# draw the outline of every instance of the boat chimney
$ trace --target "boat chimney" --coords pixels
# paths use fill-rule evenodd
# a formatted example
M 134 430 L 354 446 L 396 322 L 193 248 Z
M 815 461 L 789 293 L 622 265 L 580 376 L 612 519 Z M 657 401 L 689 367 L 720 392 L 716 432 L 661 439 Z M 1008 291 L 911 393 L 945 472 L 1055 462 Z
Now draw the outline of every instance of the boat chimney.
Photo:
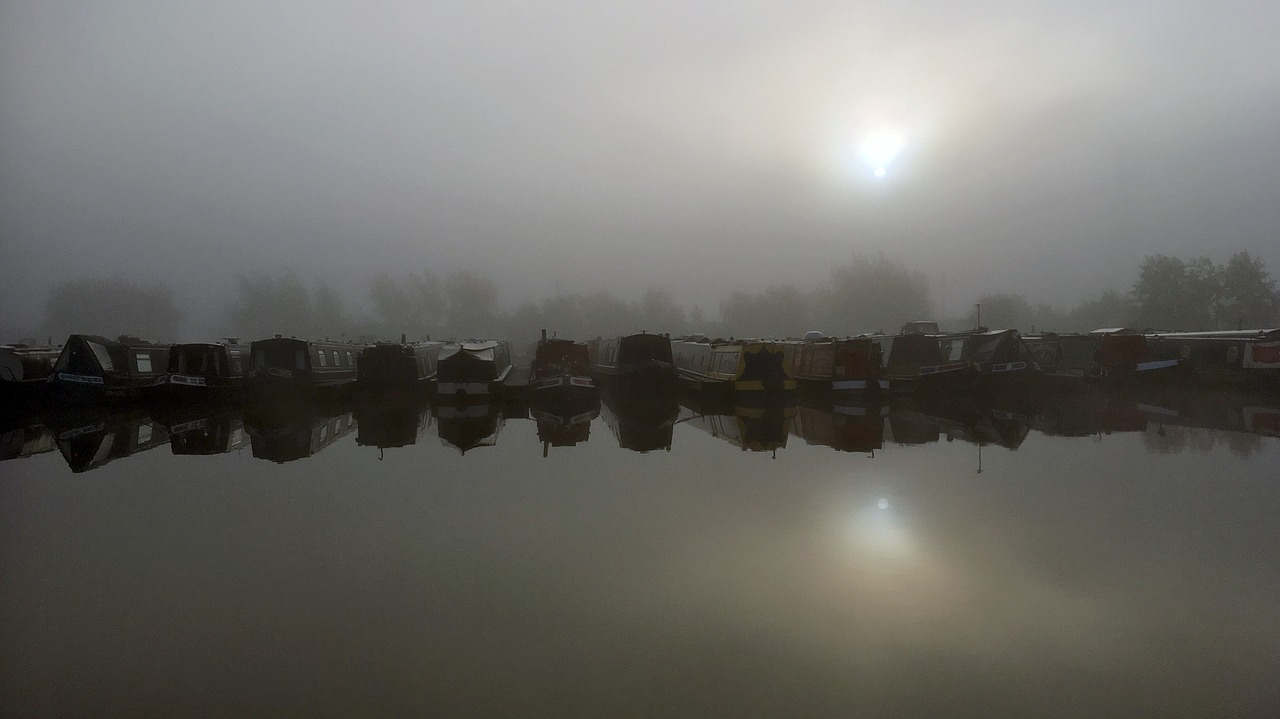
M 401 344 L 405 344 L 406 342 L 406 334 L 402 332 L 401 339 Z
M 544 343 L 547 339 L 547 332 L 545 328 L 541 330 L 541 339 Z

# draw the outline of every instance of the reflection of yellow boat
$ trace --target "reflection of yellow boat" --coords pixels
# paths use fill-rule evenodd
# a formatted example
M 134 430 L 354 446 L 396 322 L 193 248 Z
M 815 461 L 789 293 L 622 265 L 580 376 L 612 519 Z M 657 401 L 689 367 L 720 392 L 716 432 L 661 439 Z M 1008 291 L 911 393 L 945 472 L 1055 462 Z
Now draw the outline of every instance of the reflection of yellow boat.
M 785 447 L 791 423 L 796 414 L 796 406 L 762 408 L 738 406 L 733 408 L 730 413 L 712 413 L 683 399 L 680 423 L 687 423 L 746 451 L 773 451 Z

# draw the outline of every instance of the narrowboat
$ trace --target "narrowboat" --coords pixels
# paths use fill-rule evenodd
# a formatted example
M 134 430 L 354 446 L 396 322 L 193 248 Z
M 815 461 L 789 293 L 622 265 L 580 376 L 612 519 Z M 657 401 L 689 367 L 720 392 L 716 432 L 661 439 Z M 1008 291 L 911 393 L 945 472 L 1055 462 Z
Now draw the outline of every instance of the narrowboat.
M 501 385 L 512 371 L 512 364 L 510 343 L 505 340 L 473 340 L 462 343 L 447 343 L 440 351 L 437 363 L 437 374 L 436 395 L 444 397 L 453 397 L 461 402 L 471 398 L 486 401 L 498 393 Z
M 1280 390 L 1280 329 L 1260 329 L 1256 330 L 1183 333 L 1158 333 L 1146 336 L 1153 358 L 1159 360 L 1183 360 L 1196 379 L 1207 384 L 1226 385 L 1257 389 Z
M 721 393 L 747 393 L 761 398 L 779 396 L 796 389 L 796 381 L 787 373 L 783 343 L 761 340 L 710 339 L 703 336 L 692 336 L 670 340 L 673 361 L 679 379 L 694 388 Z
M 48 381 L 53 371 L 53 367 L 60 354 L 62 348 L 53 346 L 34 346 L 24 342 L 0 346 L 0 403 L 11 406 L 15 404 L 41 399 L 48 387 Z
M 1039 370 L 1032 355 L 1017 330 L 981 330 L 937 336 L 940 353 L 949 360 L 959 358 L 971 361 L 977 378 L 970 388 L 978 391 L 995 392 L 1027 389 L 1039 376 Z
M 593 405 L 598 411 L 599 399 L 599 390 L 589 374 L 591 368 L 587 344 L 566 339 L 548 338 L 544 329 L 537 345 L 530 369 L 529 387 L 533 404 L 545 407 L 549 406 L 563 409 L 559 414 L 577 414 L 581 412 L 565 410 L 575 408 L 585 411 Z
M 965 392 L 972 387 L 976 379 L 976 371 L 972 361 L 950 347 L 948 354 L 944 356 L 937 336 L 914 333 L 894 335 L 879 335 L 871 338 L 880 348 L 880 383 L 892 394 L 944 395 Z
M 322 400 L 349 397 L 357 376 L 357 357 L 364 345 L 326 340 L 314 341 L 277 336 L 269 339 L 254 341 L 250 347 L 250 368 L 247 382 L 249 399 L 257 401 L 288 400 Z
M 363 396 L 389 395 L 422 396 L 429 394 L 432 384 L 436 381 L 437 360 L 444 342 L 403 342 L 397 343 L 380 343 L 364 348 L 358 355 L 356 391 Z
M 442 444 L 456 448 L 463 454 L 475 448 L 496 445 L 498 435 L 505 424 L 505 416 L 498 405 L 489 403 L 461 406 L 435 405 L 432 410 L 436 419 L 438 436 Z
M 663 335 L 640 333 L 599 340 L 589 345 L 589 351 L 592 375 L 601 384 L 617 385 L 624 390 L 634 389 L 643 391 L 673 393 L 677 386 L 672 354 L 672 346 L 669 338 Z
M 671 450 L 674 425 L 678 419 L 680 410 L 676 395 L 669 393 L 649 393 L 641 391 L 626 391 L 622 387 L 606 386 L 603 391 L 601 415 L 618 442 L 620 448 L 643 453 L 656 450 Z
M 1121 386 L 1177 376 L 1184 365 L 1179 359 L 1158 360 L 1152 358 L 1145 336 L 1117 330 L 1097 330 L 1088 334 L 1063 334 L 1047 333 L 1043 335 L 1023 338 L 1045 382 L 1048 386 L 1077 387 L 1085 383 Z
M 246 410 L 244 422 L 250 437 L 252 457 L 267 460 L 280 464 L 313 456 L 352 432 L 356 427 L 356 422 L 352 413 L 329 408 L 316 412 L 305 410 L 259 413 Z
M 870 337 L 839 339 L 820 337 L 795 343 L 789 371 L 800 387 L 818 391 L 855 395 L 876 394 L 887 389 L 887 383 L 881 379 L 882 347 Z
M 239 343 L 235 338 L 229 338 L 223 343 L 190 343 L 176 344 L 171 347 L 165 374 L 143 390 L 146 399 L 159 402 L 221 402 L 238 400 L 243 396 L 250 364 L 250 345 Z
M 56 399 L 72 403 L 82 402 L 86 403 L 136 400 L 142 398 L 143 388 L 156 382 L 167 370 L 170 347 L 143 341 L 133 337 L 121 337 L 118 341 L 92 335 L 72 335 L 64 345 L 50 376 L 51 390 Z

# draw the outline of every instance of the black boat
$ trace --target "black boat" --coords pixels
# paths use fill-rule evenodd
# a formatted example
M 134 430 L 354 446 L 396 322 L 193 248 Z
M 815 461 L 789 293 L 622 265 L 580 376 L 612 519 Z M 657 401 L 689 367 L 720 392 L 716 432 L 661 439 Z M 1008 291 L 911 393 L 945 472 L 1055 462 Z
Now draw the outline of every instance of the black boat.
M 54 364 L 60 355 L 61 347 L 49 346 L 34 346 L 24 343 L 0 345 L 0 403 L 9 406 L 42 399 L 48 388 L 48 381 L 52 373 Z
M 1147 337 L 1154 360 L 1183 360 L 1198 381 L 1207 384 L 1276 391 L 1280 389 L 1280 329 L 1259 329 L 1255 330 L 1184 333 L 1157 333 Z
M 163 375 L 168 365 L 170 347 L 143 341 L 136 338 L 122 337 L 117 341 L 94 335 L 72 335 L 67 341 L 54 365 L 50 380 L 52 394 L 60 401 L 76 403 L 92 403 L 108 401 L 124 401 L 140 399 L 144 387 L 153 383 Z
M 349 397 L 357 377 L 356 358 L 365 345 L 325 340 L 313 341 L 278 336 L 270 339 L 254 341 L 251 345 L 251 366 L 247 381 L 249 398 L 255 401 L 329 399 Z
M 176 344 L 171 347 L 165 374 L 143 390 L 147 399 L 158 402 L 226 402 L 240 399 L 244 393 L 250 360 L 250 346 L 233 339 L 220 343 L 190 343 Z
M 941 335 L 937 337 L 941 354 L 948 358 L 956 357 L 971 361 L 976 372 L 976 380 L 970 388 L 980 392 L 997 392 L 1018 391 L 1027 389 L 1039 378 L 1040 372 L 1032 354 L 1017 330 L 980 330 L 969 332 Z
M 144 410 L 133 406 L 85 408 L 54 413 L 45 422 L 54 435 L 59 449 L 72 472 L 79 473 L 97 468 L 117 459 L 134 455 L 168 443 L 168 434 L 165 428 L 150 418 Z
M 968 391 L 976 381 L 976 370 L 972 361 L 963 354 L 963 344 L 944 355 L 937 336 L 914 333 L 898 335 L 879 335 L 871 338 L 880 347 L 881 367 L 880 376 L 882 384 L 887 383 L 888 392 L 897 394 L 945 395 Z
M 677 387 L 670 340 L 667 336 L 642 333 L 597 340 L 588 345 L 592 376 L 602 385 L 613 385 L 624 391 L 635 390 L 650 392 L 673 392 Z
M 441 349 L 437 364 L 437 395 L 462 400 L 473 399 L 488 401 L 497 394 L 501 385 L 512 371 L 510 343 L 505 340 L 474 340 L 468 342 L 447 344 Z
M 425 401 L 398 401 L 356 401 L 354 413 L 358 428 L 356 442 L 357 446 L 372 446 L 381 449 L 402 447 L 416 444 L 416 439 L 431 423 L 430 405 Z
M 553 408 L 563 415 L 579 414 L 593 406 L 598 410 L 599 400 L 599 390 L 590 375 L 590 362 L 587 344 L 566 339 L 548 338 L 544 329 L 531 364 L 529 385 L 532 403 L 536 406 Z
M 381 343 L 365 348 L 358 354 L 356 391 L 363 396 L 422 396 L 428 394 L 437 377 L 437 360 L 444 342 L 422 342 Z

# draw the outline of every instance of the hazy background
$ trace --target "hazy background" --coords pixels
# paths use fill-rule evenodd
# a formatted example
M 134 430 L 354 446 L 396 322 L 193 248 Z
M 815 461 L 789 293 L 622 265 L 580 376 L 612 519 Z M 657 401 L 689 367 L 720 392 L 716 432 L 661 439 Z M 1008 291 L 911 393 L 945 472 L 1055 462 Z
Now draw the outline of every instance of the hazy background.
M 814 287 L 856 255 L 884 256 L 926 276 L 938 316 L 959 316 L 981 293 L 1010 292 L 1066 306 L 1107 289 L 1128 290 L 1145 255 L 1206 256 L 1217 262 L 1247 250 L 1274 272 L 1280 267 L 1280 58 L 1274 47 L 1280 3 L 1088 2 L 849 3 L 645 2 L 607 3 L 109 3 L 0 1 L 0 330 L 36 328 L 52 285 L 90 275 L 171 285 L 195 334 L 217 328 L 241 273 L 293 271 L 303 282 L 325 281 L 357 312 L 370 305 L 369 284 L 379 273 L 475 271 L 495 282 L 502 309 L 562 292 L 609 292 L 636 302 L 652 287 L 713 318 L 725 296 L 774 284 Z M 865 140 L 891 137 L 873 159 Z

